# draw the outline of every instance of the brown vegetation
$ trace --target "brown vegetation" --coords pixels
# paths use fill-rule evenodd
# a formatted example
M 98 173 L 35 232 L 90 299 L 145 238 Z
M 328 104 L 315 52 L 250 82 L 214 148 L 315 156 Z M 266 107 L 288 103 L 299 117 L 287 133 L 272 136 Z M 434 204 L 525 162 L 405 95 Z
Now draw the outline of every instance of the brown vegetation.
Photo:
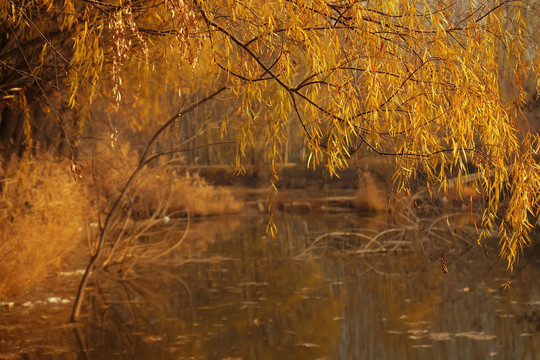
M 136 218 L 148 218 L 159 209 L 165 214 L 176 216 L 188 213 L 195 216 L 205 216 L 226 214 L 239 212 L 242 208 L 242 204 L 236 200 L 228 189 L 211 185 L 196 173 L 178 174 L 171 162 L 164 161 L 145 166 L 136 178 L 128 191 L 124 206 L 130 208 Z M 102 200 L 106 202 L 117 197 L 127 179 L 135 169 L 139 154 L 131 148 L 128 143 L 121 147 L 110 149 L 101 149 L 97 152 L 101 155 L 95 159 L 95 171 L 97 189 Z
M 56 159 L 48 155 L 11 161 L 4 165 L 5 172 L 1 181 L 0 202 L 0 251 L 2 258 L 0 265 L 0 300 L 12 298 L 23 293 L 61 266 L 66 256 L 84 244 L 83 239 L 87 236 L 92 252 L 95 245 L 98 208 L 105 212 L 115 199 L 134 167 L 136 156 L 126 145 L 123 150 L 116 149 L 109 155 L 102 149 L 100 158 L 93 163 L 95 185 L 91 180 L 92 169 L 84 168 L 82 181 L 74 181 L 69 161 Z M 228 189 L 214 187 L 195 174 L 178 175 L 171 166 L 145 167 L 131 186 L 121 211 L 117 217 L 118 223 L 125 227 L 138 220 L 151 219 L 142 227 L 147 231 L 120 231 L 123 243 L 132 243 L 132 239 L 125 239 L 131 233 L 143 236 L 158 223 L 156 217 L 189 215 L 204 216 L 238 212 L 242 207 Z M 118 239 L 110 239 L 115 245 Z
M 44 154 L 38 158 L 7 162 L 5 176 L 1 183 L 0 202 L 0 251 L 2 258 L 0 265 L 0 299 L 6 299 L 20 294 L 42 280 L 61 265 L 63 258 L 81 244 L 82 231 L 88 221 L 87 214 L 90 207 L 89 199 L 85 185 L 74 181 L 69 171 L 69 163 L 65 161 L 57 161 Z
M 371 165 L 369 170 L 364 165 L 363 170 L 359 170 L 359 176 L 358 189 L 352 202 L 354 207 L 361 213 L 378 214 L 385 214 L 387 222 L 398 225 L 412 225 L 417 224 L 429 218 L 438 218 L 444 214 L 449 218 L 448 222 L 453 226 L 462 226 L 467 225 L 473 233 L 477 234 L 481 218 L 480 209 L 485 197 L 472 180 L 473 174 L 459 187 L 457 180 L 451 179 L 445 192 L 441 189 L 434 193 L 424 186 L 395 195 L 389 180 L 385 180 L 384 173 L 386 166 L 382 164 Z

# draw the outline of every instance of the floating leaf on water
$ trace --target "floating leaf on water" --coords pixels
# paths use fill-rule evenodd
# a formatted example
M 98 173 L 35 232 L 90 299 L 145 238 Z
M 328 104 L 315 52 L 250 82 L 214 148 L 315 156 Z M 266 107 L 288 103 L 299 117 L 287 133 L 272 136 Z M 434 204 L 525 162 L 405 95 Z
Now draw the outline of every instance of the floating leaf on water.
M 456 334 L 455 336 L 458 337 L 464 337 L 473 340 L 481 341 L 490 340 L 492 340 L 498 338 L 494 335 L 485 334 L 484 332 L 478 332 L 470 331 L 468 332 L 461 332 Z
M 534 335 L 531 333 L 520 333 L 519 336 L 524 337 L 529 337 Z
M 14 306 L 14 302 L 8 302 L 0 301 L 0 307 L 11 308 Z
M 258 307 L 260 306 L 258 302 L 250 301 L 245 301 L 243 302 L 242 303 L 242 307 L 241 305 L 240 309 L 244 309 L 249 308 Z
M 52 304 L 57 304 L 61 303 L 64 304 L 69 303 L 72 301 L 68 299 L 63 299 L 59 297 L 50 297 L 46 299 L 46 302 Z
M 422 344 L 418 345 L 413 345 L 410 347 L 415 348 L 431 348 L 432 346 L 433 345 L 425 344 Z
M 163 337 L 160 335 L 149 335 L 142 339 L 143 342 L 158 342 L 163 340 Z
M 34 303 L 30 302 L 32 301 L 28 301 L 22 304 L 22 305 L 26 307 L 34 307 Z
M 63 276 L 80 276 L 84 275 L 85 271 L 84 269 L 78 269 L 80 270 L 70 271 L 64 271 L 58 272 L 58 275 Z
M 301 347 L 312 348 L 316 348 L 321 347 L 320 345 L 312 343 L 297 343 L 296 346 Z
M 418 340 L 426 337 L 426 335 L 428 332 L 428 330 L 426 329 L 412 329 L 407 331 L 408 335 L 409 333 L 409 339 L 414 340 Z
M 453 338 L 452 334 L 446 332 L 442 332 L 440 333 L 431 333 L 430 332 L 429 337 L 431 340 L 440 341 L 446 341 L 453 340 Z
M 514 316 L 513 314 L 499 313 L 495 315 L 498 317 L 501 318 L 513 318 Z
M 412 335 L 417 336 L 423 335 L 428 333 L 428 330 L 426 329 L 411 329 L 407 331 L 407 333 Z

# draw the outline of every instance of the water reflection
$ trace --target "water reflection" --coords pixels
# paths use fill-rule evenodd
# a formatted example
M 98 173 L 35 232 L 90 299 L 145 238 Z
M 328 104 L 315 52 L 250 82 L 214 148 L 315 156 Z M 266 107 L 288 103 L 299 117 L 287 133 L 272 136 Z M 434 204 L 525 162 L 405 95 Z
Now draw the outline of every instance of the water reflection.
M 295 260 L 291 255 L 298 252 L 292 239 L 269 240 L 265 237 L 265 219 L 245 218 L 244 228 L 224 238 L 222 231 L 199 238 L 192 238 L 185 245 L 196 244 L 202 251 L 188 259 L 184 258 L 185 251 L 178 250 L 178 261 L 182 266 L 169 265 L 170 276 L 162 276 L 166 270 L 157 266 L 152 269 L 143 269 L 135 281 L 124 281 L 120 284 L 101 277 L 91 298 L 90 316 L 87 320 L 89 354 L 103 354 L 107 357 L 175 359 L 189 358 L 204 359 L 273 359 L 277 357 L 304 359 L 331 357 L 336 351 L 336 339 L 341 330 L 342 307 L 338 288 L 328 282 L 319 259 Z M 296 222 L 290 224 L 289 233 L 298 237 L 295 225 L 305 230 L 306 223 Z M 118 349 L 135 349 L 123 354 Z M 160 268 L 158 277 L 155 268 Z
M 447 242 L 419 243 L 412 239 L 410 246 L 396 252 L 359 254 L 349 250 L 362 239 L 349 239 L 348 247 L 330 237 L 314 246 L 314 240 L 328 233 L 346 233 L 358 228 L 378 230 L 377 226 L 385 226 L 384 221 L 372 219 L 370 225 L 350 214 L 333 214 L 316 219 L 291 215 L 278 219 L 279 235 L 277 239 L 267 239 L 265 232 L 267 219 L 251 216 L 197 222 L 179 248 L 153 264 L 146 263 L 133 266 L 128 275 L 117 276 L 106 272 L 97 272 L 88 295 L 87 312 L 66 346 L 66 329 L 58 346 L 68 350 L 48 358 L 124 359 L 459 359 L 535 359 L 540 350 L 540 288 L 537 280 L 540 268 L 533 256 L 523 261 L 511 280 L 512 286 L 508 291 L 499 287 L 507 278 L 505 264 L 499 261 L 495 251 L 487 253 L 476 247 L 465 244 L 451 248 Z M 16 332 L 12 328 L 9 336 L 0 334 L 0 349 L 6 354 L 15 354 L 5 344 L 11 344 Z M 441 271 L 441 248 L 445 255 L 449 273 Z M 44 355 L 38 347 L 26 347 L 27 354 Z M 48 319 L 59 324 L 68 318 Z

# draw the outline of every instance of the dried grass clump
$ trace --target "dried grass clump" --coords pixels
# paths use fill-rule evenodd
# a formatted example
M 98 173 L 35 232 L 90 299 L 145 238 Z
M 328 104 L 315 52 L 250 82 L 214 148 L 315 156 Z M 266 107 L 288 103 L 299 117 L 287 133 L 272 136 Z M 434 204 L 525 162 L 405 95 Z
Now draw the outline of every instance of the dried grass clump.
M 230 190 L 211 185 L 196 174 L 187 173 L 183 175 L 178 174 L 170 163 L 154 161 L 151 165 L 145 166 L 133 181 L 125 197 L 124 208 L 129 207 L 137 218 L 146 218 L 154 216 L 157 211 L 164 214 L 180 214 L 189 213 L 196 216 L 206 216 L 227 214 L 239 212 L 243 205 L 235 199 Z M 117 197 L 128 178 L 136 167 L 138 154 L 127 144 L 114 150 L 108 155 L 101 150 L 96 170 L 96 183 L 104 200 L 109 201 Z
M 212 186 L 196 174 L 187 173 L 183 176 L 179 175 L 173 169 L 161 168 L 145 168 L 133 184 L 128 197 L 135 213 L 143 217 L 148 217 L 158 211 L 170 214 L 176 214 L 189 213 L 196 216 L 208 216 L 235 213 L 241 211 L 241 205 L 228 189 Z
M 189 213 L 199 216 L 205 216 L 235 213 L 239 212 L 243 205 L 235 199 L 230 190 L 223 188 L 213 186 L 207 183 L 204 179 L 199 177 L 198 174 L 191 175 L 187 172 L 185 177 L 176 182 L 173 188 L 175 189 L 174 194 L 175 203 L 179 206 L 183 206 Z
M 90 207 L 85 185 L 74 181 L 69 162 L 55 160 L 49 156 L 42 156 L 34 159 L 25 158 L 19 161 L 14 160 L 5 165 L 5 177 L 1 180 L 0 203 L 0 253 L 2 257 L 0 264 L 0 300 L 14 297 L 23 293 L 42 280 L 50 273 L 59 267 L 67 254 L 81 244 L 81 229 L 85 223 L 85 212 L 89 211 Z

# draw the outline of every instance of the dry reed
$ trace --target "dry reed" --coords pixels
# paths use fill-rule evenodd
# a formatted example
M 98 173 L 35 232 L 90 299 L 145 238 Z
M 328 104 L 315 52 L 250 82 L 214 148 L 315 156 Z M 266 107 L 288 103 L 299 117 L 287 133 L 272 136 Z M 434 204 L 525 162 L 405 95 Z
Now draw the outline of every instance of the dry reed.
M 95 160 L 85 170 L 86 178 L 78 182 L 74 180 L 69 161 L 53 159 L 50 155 L 41 155 L 34 158 L 28 157 L 1 165 L 2 173 L 0 192 L 0 253 L 2 257 L 0 264 L 0 301 L 12 299 L 26 292 L 63 264 L 68 254 L 84 244 L 83 237 L 88 237 L 90 252 L 95 251 L 96 229 L 84 230 L 89 223 L 96 223 L 96 218 L 88 218 L 97 213 L 96 206 L 103 212 L 107 212 L 136 165 L 137 155 L 127 145 L 121 149 L 115 148 L 110 151 L 101 150 Z M 145 167 L 130 187 L 121 210 L 116 216 L 120 229 L 111 233 L 114 238 L 108 239 L 109 244 L 115 244 L 111 250 L 116 262 L 122 262 L 117 255 L 136 252 L 136 240 L 149 236 L 164 224 L 162 218 L 186 215 L 205 216 L 239 212 L 242 204 L 236 201 L 229 190 L 212 186 L 195 174 L 178 175 L 166 162 Z M 166 247 L 154 245 L 153 250 L 166 251 Z M 90 175 L 94 177 L 94 182 L 90 181 Z M 97 191 L 97 197 L 91 194 Z
M 32 286 L 44 280 L 47 275 L 58 268 L 66 255 L 82 244 L 81 240 L 82 234 L 81 230 L 86 222 L 86 214 L 90 206 L 85 185 L 74 181 L 68 161 L 56 161 L 49 156 L 44 155 L 36 158 L 24 158 L 19 161 L 13 160 L 4 166 L 5 174 L 1 184 L 0 201 L 0 253 L 2 257 L 0 264 L 0 300 L 13 298 L 32 288 Z
M 131 185 L 126 198 L 124 207 L 130 208 L 135 218 L 149 218 L 157 211 L 161 211 L 165 214 L 190 214 L 196 216 L 205 216 L 238 213 L 242 208 L 242 204 L 236 200 L 228 189 L 213 186 L 196 174 L 186 173 L 182 175 L 178 174 L 170 162 L 156 162 L 152 166 L 146 165 Z M 106 201 L 116 197 L 119 193 L 127 178 L 136 167 L 138 154 L 126 144 L 109 152 L 99 151 L 101 157 L 97 159 L 95 173 L 102 198 Z
M 103 255 L 100 260 L 102 269 L 115 269 L 121 277 L 130 276 L 137 265 L 152 262 L 180 246 L 186 236 L 191 230 L 189 226 L 185 227 L 182 219 L 198 216 L 221 215 L 241 211 L 241 203 L 236 201 L 229 190 L 212 186 L 196 174 L 179 175 L 169 161 L 157 159 L 143 167 L 131 180 L 127 190 L 123 191 L 127 180 L 131 177 L 138 165 L 138 153 L 127 144 L 120 146 L 116 143 L 113 147 L 97 149 L 92 164 L 95 184 L 101 209 L 109 218 L 106 234 L 103 238 Z M 90 246 L 93 255 L 97 252 L 99 236 L 95 236 Z M 120 196 L 120 204 L 114 211 L 110 211 L 111 206 Z M 183 218 L 170 223 L 173 218 Z

